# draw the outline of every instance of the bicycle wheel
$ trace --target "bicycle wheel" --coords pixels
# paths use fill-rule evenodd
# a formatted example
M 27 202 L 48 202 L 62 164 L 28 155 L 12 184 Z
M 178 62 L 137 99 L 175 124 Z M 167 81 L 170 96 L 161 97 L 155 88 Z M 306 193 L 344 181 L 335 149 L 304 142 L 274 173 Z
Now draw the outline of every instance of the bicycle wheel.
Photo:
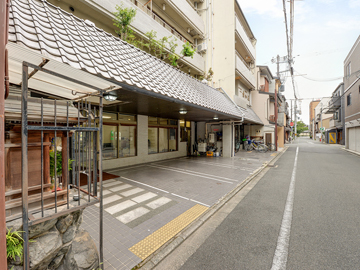
M 252 145 L 250 144 L 245 144 L 245 150 L 249 152 L 250 151 L 252 150 Z
M 257 148 L 257 151 L 263 153 L 267 152 L 268 150 L 268 148 L 263 144 L 259 144 Z
M 275 144 L 269 143 L 268 142 L 267 146 L 270 151 L 275 151 Z

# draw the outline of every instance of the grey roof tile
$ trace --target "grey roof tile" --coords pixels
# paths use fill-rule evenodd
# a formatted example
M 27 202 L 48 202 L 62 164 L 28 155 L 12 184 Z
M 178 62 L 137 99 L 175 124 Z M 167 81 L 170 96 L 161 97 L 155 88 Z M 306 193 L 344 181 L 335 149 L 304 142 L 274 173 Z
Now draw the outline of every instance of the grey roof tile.
M 9 41 L 20 43 L 30 48 L 41 52 L 56 60 L 66 63 L 75 68 L 81 69 L 93 74 L 150 91 L 158 93 L 227 114 L 240 118 L 244 112 L 245 117 L 254 122 L 261 123 L 261 121 L 251 109 L 247 110 L 237 107 L 221 92 L 195 79 L 158 59 L 106 32 L 42 0 L 11 0 L 10 16 Z

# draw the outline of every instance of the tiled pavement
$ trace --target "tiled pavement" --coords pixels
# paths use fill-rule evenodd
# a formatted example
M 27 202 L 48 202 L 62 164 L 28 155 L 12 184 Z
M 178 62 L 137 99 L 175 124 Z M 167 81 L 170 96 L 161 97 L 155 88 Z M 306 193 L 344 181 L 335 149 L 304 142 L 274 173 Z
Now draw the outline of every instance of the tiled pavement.
M 111 171 L 112 174 L 119 175 L 119 178 L 108 180 L 104 183 L 104 269 L 130 269 L 141 262 L 140 258 L 133 254 L 129 249 L 185 212 L 196 205 L 210 207 L 221 199 L 256 170 L 273 157 L 271 153 L 253 153 L 240 152 L 235 158 L 183 158 L 140 165 Z M 84 212 L 83 228 L 88 231 L 98 245 L 99 233 L 99 207 L 95 205 L 87 208 Z

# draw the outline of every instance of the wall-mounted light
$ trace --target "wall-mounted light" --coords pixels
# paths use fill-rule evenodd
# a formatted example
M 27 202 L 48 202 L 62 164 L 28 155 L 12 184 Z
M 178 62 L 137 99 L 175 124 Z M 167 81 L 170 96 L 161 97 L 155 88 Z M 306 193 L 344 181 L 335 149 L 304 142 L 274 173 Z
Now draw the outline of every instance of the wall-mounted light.
M 166 4 L 163 4 L 163 7 L 162 5 L 164 12 L 166 8 Z
M 213 117 L 214 120 L 218 120 L 219 118 L 215 116 L 216 117 Z
M 107 101 L 114 101 L 118 98 L 116 96 L 112 95 L 104 95 L 104 99 Z
M 183 115 L 187 114 L 187 111 L 184 109 L 182 109 L 178 112 Z
M 188 34 L 189 33 L 191 32 L 191 28 L 189 26 L 187 29 Z

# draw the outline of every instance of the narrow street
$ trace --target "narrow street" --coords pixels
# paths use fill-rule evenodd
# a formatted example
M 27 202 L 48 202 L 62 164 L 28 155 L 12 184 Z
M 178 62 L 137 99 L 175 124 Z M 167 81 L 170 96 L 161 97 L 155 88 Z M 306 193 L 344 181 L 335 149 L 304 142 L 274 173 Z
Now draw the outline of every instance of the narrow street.
M 156 269 L 298 269 L 357 269 L 360 264 L 358 249 L 360 245 L 359 232 L 360 215 L 358 207 L 360 200 L 358 193 L 360 182 L 360 157 L 346 152 L 338 145 L 327 145 L 304 138 L 299 138 L 290 147 L 260 179 L 254 179 L 247 189 L 242 190 L 178 248 L 158 265 Z M 293 197 L 287 196 L 294 190 Z M 299 155 L 295 161 L 297 150 Z M 288 245 L 286 239 L 290 239 Z M 284 215 L 285 206 L 287 210 Z

